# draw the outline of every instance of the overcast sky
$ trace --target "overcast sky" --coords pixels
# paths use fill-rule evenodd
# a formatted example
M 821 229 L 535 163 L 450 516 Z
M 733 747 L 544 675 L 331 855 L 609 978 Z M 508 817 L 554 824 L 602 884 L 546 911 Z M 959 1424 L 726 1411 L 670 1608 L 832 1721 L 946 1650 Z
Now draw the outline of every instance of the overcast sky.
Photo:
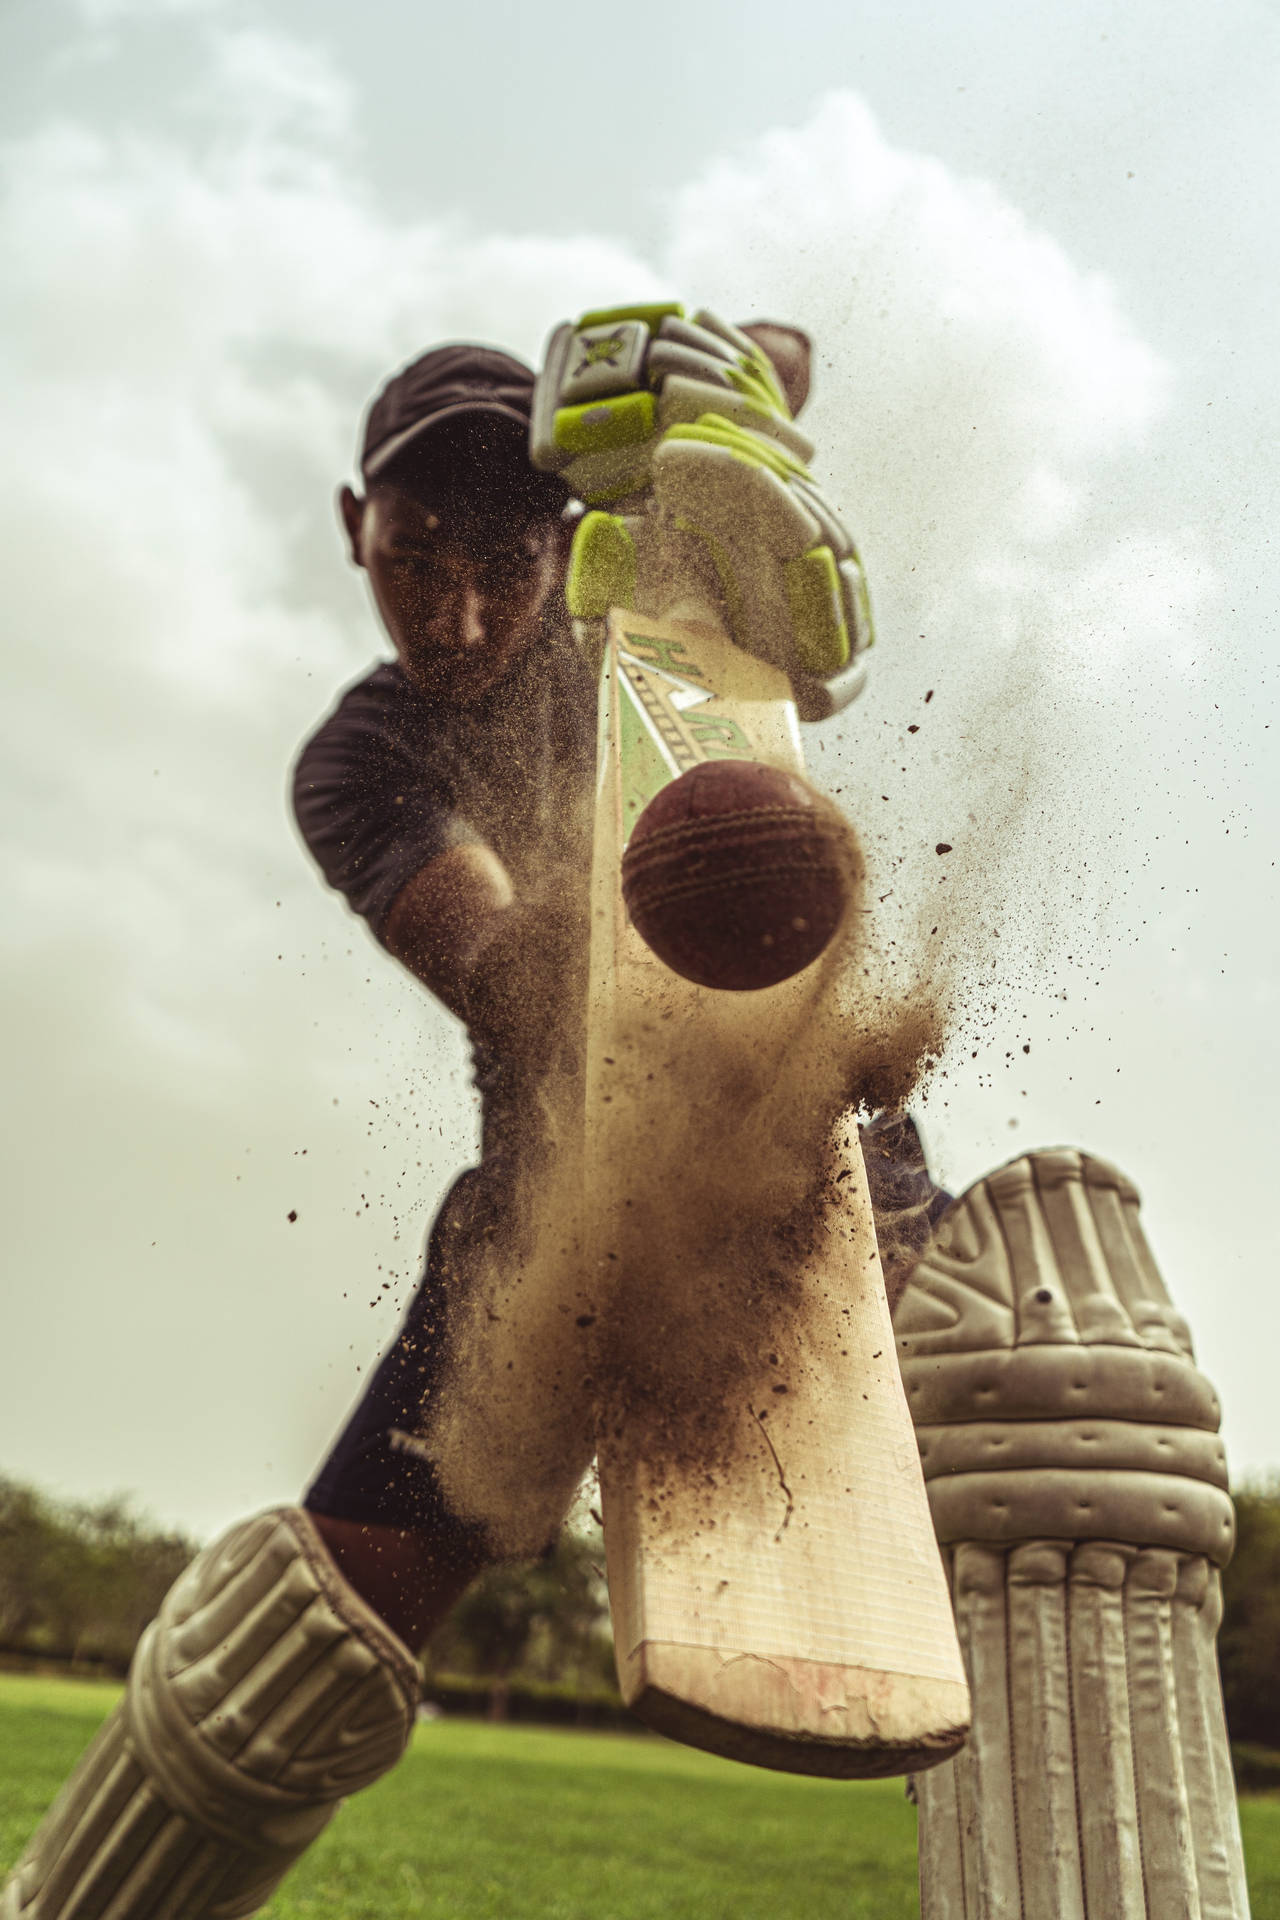
M 859 822 L 902 939 L 940 883 L 934 842 L 956 845 L 947 883 L 967 905 L 954 1041 L 921 1109 L 939 1175 L 957 1189 L 1024 1147 L 1068 1142 L 1117 1160 L 1144 1191 L 1148 1231 L 1219 1389 L 1236 1474 L 1278 1463 L 1271 1357 L 1280 1345 L 1272 1191 L 1277 1102 L 1276 486 L 1280 15 L 1259 0 L 857 5 L 652 2 L 637 16 L 310 0 L 12 0 L 1 13 L 5 417 L 0 512 L 10 627 L 3 708 L 4 1032 L 12 1092 L 3 1165 L 6 1301 L 0 1468 L 76 1496 L 131 1488 L 154 1515 L 201 1531 L 299 1489 L 397 1316 L 435 1203 L 475 1143 L 462 1040 L 323 889 L 294 838 L 284 803 L 289 758 L 338 690 L 384 650 L 359 581 L 344 565 L 331 506 L 366 398 L 390 368 L 441 337 L 478 336 L 535 357 L 551 324 L 582 306 L 671 291 L 741 318 L 767 314 L 808 326 L 820 349 L 809 429 L 870 570 L 882 637 L 867 698 L 812 737 L 814 767 Z

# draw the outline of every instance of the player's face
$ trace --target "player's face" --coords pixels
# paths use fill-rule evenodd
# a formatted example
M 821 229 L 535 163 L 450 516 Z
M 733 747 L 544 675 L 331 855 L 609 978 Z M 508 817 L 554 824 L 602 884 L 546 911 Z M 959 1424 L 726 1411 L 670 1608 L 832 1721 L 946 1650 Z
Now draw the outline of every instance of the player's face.
M 549 596 L 561 583 L 561 550 L 555 526 L 541 523 L 506 534 L 448 524 L 410 493 L 383 486 L 362 503 L 354 556 L 366 568 L 379 611 L 405 670 L 422 691 L 463 706 L 474 704 L 503 678 L 527 644 Z

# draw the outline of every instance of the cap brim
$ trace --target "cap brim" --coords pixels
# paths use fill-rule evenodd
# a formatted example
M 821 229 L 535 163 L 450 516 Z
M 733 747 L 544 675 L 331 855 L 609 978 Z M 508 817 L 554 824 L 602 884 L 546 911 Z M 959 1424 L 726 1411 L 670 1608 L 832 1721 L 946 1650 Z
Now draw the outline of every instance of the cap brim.
M 527 438 L 529 427 L 528 417 L 516 409 L 498 402 L 460 401 L 433 414 L 430 418 L 407 427 L 361 458 L 361 471 L 366 479 L 376 479 L 409 450 L 425 446 L 436 431 L 447 422 L 465 415 L 483 415 L 512 421 Z

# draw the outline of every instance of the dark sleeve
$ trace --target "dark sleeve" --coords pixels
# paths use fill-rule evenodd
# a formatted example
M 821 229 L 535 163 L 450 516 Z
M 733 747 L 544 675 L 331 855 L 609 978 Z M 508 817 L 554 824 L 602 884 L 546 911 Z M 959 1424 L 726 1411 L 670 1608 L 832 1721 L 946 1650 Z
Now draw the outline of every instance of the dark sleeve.
M 859 1132 L 889 1304 L 893 1310 L 913 1269 L 954 1196 L 933 1182 L 917 1128 L 909 1113 L 889 1110 L 861 1125 Z
M 404 722 L 403 701 L 386 669 L 381 669 L 350 690 L 303 748 L 294 769 L 293 804 L 299 829 L 328 884 L 343 894 L 381 940 L 389 908 L 405 884 L 428 863 L 457 845 L 477 842 L 481 837 L 454 809 L 446 775 L 432 767 L 428 740 L 415 745 Z

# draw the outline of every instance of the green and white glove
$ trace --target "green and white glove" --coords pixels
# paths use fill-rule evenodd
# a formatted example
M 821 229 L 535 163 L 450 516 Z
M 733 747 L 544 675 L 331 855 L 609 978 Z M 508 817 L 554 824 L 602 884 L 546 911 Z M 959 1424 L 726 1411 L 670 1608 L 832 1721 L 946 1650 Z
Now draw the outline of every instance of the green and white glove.
M 678 304 L 592 312 L 554 333 L 534 397 L 530 455 L 535 466 L 557 472 L 590 509 L 575 534 L 567 587 L 570 610 L 578 620 L 600 619 L 610 606 L 635 604 L 637 578 L 664 527 L 692 539 L 712 567 L 736 643 L 790 673 L 803 717 L 819 718 L 846 705 L 862 687 L 859 657 L 874 639 L 866 583 L 853 541 L 807 470 L 813 446 L 795 426 L 770 361 L 747 335 L 704 311 L 687 320 Z

